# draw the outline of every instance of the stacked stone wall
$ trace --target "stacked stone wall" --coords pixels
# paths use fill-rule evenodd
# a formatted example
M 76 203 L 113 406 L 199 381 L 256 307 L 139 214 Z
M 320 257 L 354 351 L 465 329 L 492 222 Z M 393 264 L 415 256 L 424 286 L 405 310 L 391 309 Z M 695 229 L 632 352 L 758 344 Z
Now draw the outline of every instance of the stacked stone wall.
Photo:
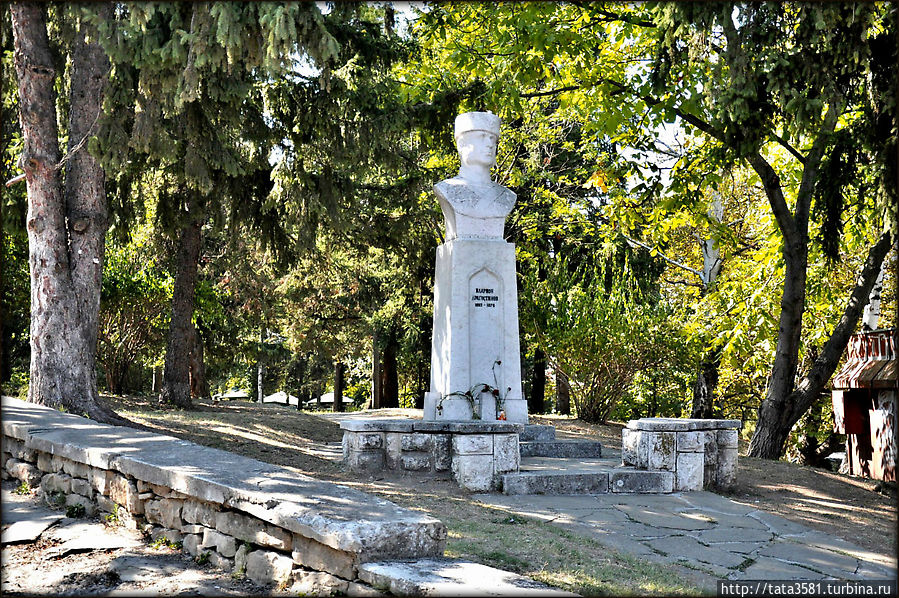
M 718 420 L 651 418 L 645 418 L 640 420 L 632 420 L 622 431 L 622 460 L 624 465 L 633 466 L 640 470 L 671 472 L 674 476 L 673 490 L 678 491 L 691 491 L 705 489 L 725 491 L 734 488 L 738 455 L 738 430 L 742 423 L 737 420 Z
M 442 555 L 447 529 L 439 521 L 408 512 L 391 503 L 331 484 L 334 499 L 326 506 L 322 496 L 286 496 L 284 488 L 290 483 L 289 472 L 267 483 L 277 484 L 276 497 L 262 504 L 243 498 L 245 492 L 224 490 L 207 470 L 192 476 L 190 463 L 185 463 L 183 471 L 173 472 L 144 465 L 117 468 L 118 459 L 100 455 L 96 449 L 61 444 L 39 437 L 43 433 L 55 434 L 55 430 L 34 427 L 35 438 L 4 421 L 2 441 L 2 478 L 13 478 L 34 489 L 45 503 L 78 516 L 98 517 L 110 524 L 141 530 L 149 540 L 164 542 L 236 576 L 245 576 L 260 584 L 275 584 L 300 594 L 349 593 L 355 595 L 376 594 L 375 590 L 358 579 L 359 565 L 385 558 L 416 558 Z M 368 512 L 396 510 L 398 521 L 368 525 L 362 520 L 356 527 L 342 518 L 353 515 L 340 509 L 354 498 L 358 504 L 369 500 Z M 322 503 L 322 512 L 309 514 L 303 503 Z M 157 483 L 165 473 L 179 489 Z M 149 472 L 145 480 L 120 469 Z M 73 455 L 83 456 L 83 462 L 69 457 Z M 247 510 L 269 517 L 263 520 Z M 313 481 L 324 489 L 329 483 Z M 222 500 L 208 500 L 212 496 L 221 496 Z M 54 418 L 62 415 L 48 409 Z M 264 468 L 273 467 L 247 460 Z M 195 450 L 209 450 L 192 444 Z M 356 506 L 366 511 L 365 503 Z M 108 427 L 120 431 L 129 429 Z

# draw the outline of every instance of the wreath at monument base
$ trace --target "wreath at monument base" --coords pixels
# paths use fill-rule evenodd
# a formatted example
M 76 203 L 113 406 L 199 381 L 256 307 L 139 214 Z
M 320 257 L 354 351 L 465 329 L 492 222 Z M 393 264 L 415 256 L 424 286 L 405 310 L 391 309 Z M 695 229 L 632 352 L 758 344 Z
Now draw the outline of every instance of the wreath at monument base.
M 458 397 L 465 398 L 469 403 L 473 420 L 477 420 L 481 419 L 481 415 L 476 409 L 480 402 L 480 397 L 482 393 L 489 393 L 495 398 L 495 419 L 499 421 L 505 421 L 504 403 L 506 397 L 511 390 L 511 386 L 507 388 L 505 393 L 501 393 L 499 389 L 495 386 L 484 383 L 477 383 L 466 391 L 455 391 L 441 397 L 438 401 L 435 409 L 437 413 L 442 413 L 442 405 L 443 401 L 451 397 Z M 501 360 L 496 360 L 492 368 L 494 377 L 494 381 L 496 384 L 496 376 L 495 367 L 502 364 Z

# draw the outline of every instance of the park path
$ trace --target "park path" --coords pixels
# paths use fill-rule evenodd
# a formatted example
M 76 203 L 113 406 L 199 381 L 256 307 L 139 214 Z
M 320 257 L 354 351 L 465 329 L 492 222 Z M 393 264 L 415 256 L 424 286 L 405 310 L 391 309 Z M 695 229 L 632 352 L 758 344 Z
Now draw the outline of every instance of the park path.
M 836 537 L 760 509 L 755 505 L 736 501 L 708 491 L 669 494 L 523 495 L 480 494 L 474 497 L 481 503 L 516 514 L 535 517 L 591 539 L 618 552 L 653 562 L 673 566 L 699 587 L 714 592 L 717 580 L 874 580 L 897 579 L 896 557 L 885 551 L 873 552 Z M 609 457 L 619 456 L 616 451 L 603 451 Z

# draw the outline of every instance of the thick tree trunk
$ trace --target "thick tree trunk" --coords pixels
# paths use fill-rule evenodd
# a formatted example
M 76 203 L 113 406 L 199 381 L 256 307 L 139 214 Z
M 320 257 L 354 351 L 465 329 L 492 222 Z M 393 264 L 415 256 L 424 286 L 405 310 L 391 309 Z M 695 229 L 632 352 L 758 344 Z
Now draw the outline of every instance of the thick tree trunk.
M 183 408 L 189 408 L 191 404 L 189 369 L 190 362 L 189 358 L 192 345 L 192 318 L 201 241 L 201 223 L 197 217 L 194 222 L 181 229 L 177 258 L 168 341 L 160 401 Z
M 397 343 L 391 336 L 383 352 L 382 379 L 382 394 L 380 407 L 385 408 L 394 408 L 399 407 L 399 393 L 397 363 Z
M 335 378 L 334 387 L 334 399 L 333 410 L 336 412 L 343 412 L 344 410 L 343 400 L 344 384 L 344 378 L 345 364 L 342 362 L 336 362 L 334 373 Z
M 95 366 L 100 284 L 107 221 L 103 172 L 84 146 L 101 109 L 107 63 L 105 55 L 94 42 L 86 45 L 84 35 L 89 27 L 85 22 L 73 42 L 69 134 L 65 193 L 62 189 L 58 143 L 55 82 L 56 72 L 48 40 L 44 7 L 37 3 L 20 3 L 11 7 L 20 108 L 20 121 L 24 142 L 22 158 L 28 189 L 28 229 L 31 278 L 31 359 L 29 401 L 57 407 L 112 423 L 126 423 L 99 401 Z M 101 15 L 109 18 L 111 5 L 100 6 Z
M 793 426 L 818 398 L 835 370 L 852 334 L 857 326 L 867 299 L 876 280 L 883 261 L 893 242 L 891 234 L 886 231 L 869 251 L 868 256 L 840 320 L 809 372 L 794 389 L 792 383 L 788 386 L 779 381 L 777 388 L 783 395 L 772 394 L 774 374 L 767 394 L 760 408 L 758 423 L 750 444 L 749 455 L 758 458 L 777 459 L 783 454 L 787 438 Z M 793 359 L 791 375 L 795 376 L 798 359 Z M 778 370 L 783 379 L 785 367 Z M 782 328 L 781 337 L 786 336 Z
M 531 396 L 529 397 L 528 406 L 529 413 L 536 414 L 542 414 L 544 410 L 546 379 L 546 358 L 545 354 L 540 348 L 536 348 L 534 352 L 533 365 L 533 371 L 531 389 Z
M 370 408 L 377 409 L 381 407 L 382 396 L 381 363 L 381 355 L 380 351 L 378 333 L 374 332 L 372 340 L 372 390 Z
M 780 305 L 779 330 L 774 362 L 765 396 L 760 407 L 756 430 L 751 441 L 750 455 L 763 458 L 776 459 L 781 456 L 793 422 L 788 422 L 785 413 L 789 408 L 788 399 L 794 388 L 799 358 L 799 351 L 806 290 L 807 258 L 807 243 L 795 243 L 792 248 L 786 245 L 784 249 L 785 267 L 784 289 Z
M 556 376 L 556 412 L 563 415 L 571 415 L 571 400 L 570 402 L 571 393 L 570 384 L 567 376 L 562 371 L 557 369 L 555 372 Z

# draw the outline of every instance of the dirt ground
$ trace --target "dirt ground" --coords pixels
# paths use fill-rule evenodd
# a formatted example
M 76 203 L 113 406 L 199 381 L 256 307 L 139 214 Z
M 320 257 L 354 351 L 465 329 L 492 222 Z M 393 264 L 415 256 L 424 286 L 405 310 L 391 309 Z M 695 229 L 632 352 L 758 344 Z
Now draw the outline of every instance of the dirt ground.
M 477 505 L 449 479 L 424 480 L 385 476 L 367 479 L 343 471 L 333 459 L 340 450 L 341 431 L 336 423 L 287 407 L 235 401 L 198 401 L 195 412 L 162 409 L 145 398 L 106 398 L 111 406 L 123 415 L 163 433 L 234 452 L 323 479 L 350 485 L 382 496 L 404 506 L 429 512 L 443 520 L 451 531 L 446 553 L 525 574 L 578 592 L 609 593 L 608 579 L 630 578 L 626 585 L 616 587 L 622 593 L 691 593 L 664 570 L 642 570 L 634 563 L 611 560 L 600 564 L 602 553 L 543 524 L 509 525 L 500 512 Z M 729 497 L 850 541 L 861 547 L 883 553 L 896 551 L 897 499 L 875 492 L 876 482 L 785 462 L 766 461 L 740 456 L 737 488 Z M 531 416 L 531 423 L 554 424 L 559 437 L 597 439 L 610 449 L 620 449 L 622 424 L 594 425 L 562 416 Z M 503 543 L 516 544 L 514 554 L 504 549 Z M 588 565 L 569 567 L 565 558 Z M 566 570 L 578 579 L 564 580 Z

